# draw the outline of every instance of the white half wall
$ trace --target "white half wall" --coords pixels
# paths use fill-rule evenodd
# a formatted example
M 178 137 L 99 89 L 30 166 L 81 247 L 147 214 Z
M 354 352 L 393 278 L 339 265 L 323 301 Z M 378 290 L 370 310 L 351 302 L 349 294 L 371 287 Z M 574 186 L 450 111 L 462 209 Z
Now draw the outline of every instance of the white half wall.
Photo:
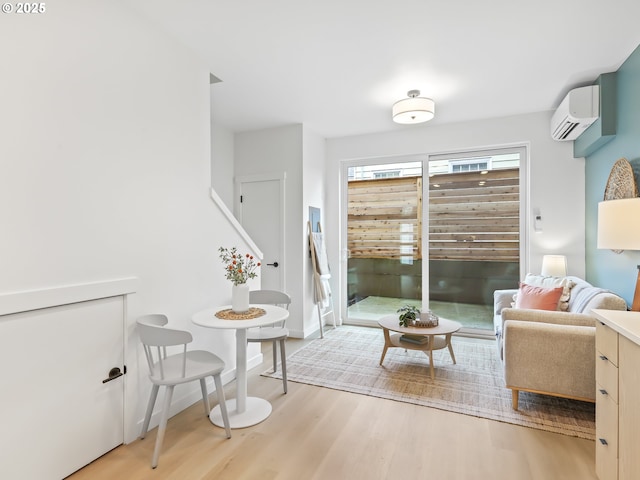
M 547 253 L 567 254 L 569 274 L 585 278 L 585 171 L 584 158 L 573 159 L 572 142 L 557 142 L 551 139 L 549 131 L 550 112 L 541 112 L 532 114 L 445 125 L 410 126 L 405 129 L 388 133 L 354 136 L 327 140 L 327 170 L 326 211 L 331 213 L 326 216 L 327 232 L 327 249 L 331 264 L 343 268 L 347 265 L 341 253 L 345 247 L 340 244 L 340 228 L 341 164 L 350 160 L 423 154 L 446 153 L 514 145 L 526 145 L 528 149 L 528 213 L 527 224 L 532 233 L 532 210 L 538 209 L 542 217 L 542 232 L 529 234 L 529 250 L 526 254 L 525 269 L 534 273 L 540 271 L 542 256 Z M 338 305 L 342 305 L 345 286 L 335 280 L 334 293 Z

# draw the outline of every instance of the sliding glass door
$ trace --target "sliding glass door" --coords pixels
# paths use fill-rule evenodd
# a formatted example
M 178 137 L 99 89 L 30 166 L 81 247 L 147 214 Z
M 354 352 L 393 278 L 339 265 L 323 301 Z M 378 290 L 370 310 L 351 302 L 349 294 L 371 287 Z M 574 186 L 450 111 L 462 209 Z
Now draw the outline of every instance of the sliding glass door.
M 520 276 L 521 240 L 523 192 L 526 151 L 524 147 L 509 148 L 441 155 L 416 156 L 382 164 L 363 163 L 346 167 L 343 171 L 345 181 L 343 245 L 345 249 L 346 285 L 346 323 L 376 325 L 380 317 L 394 313 L 404 304 L 432 310 L 438 316 L 462 322 L 464 334 L 493 335 L 493 290 L 517 287 Z
M 467 333 L 492 335 L 493 331 L 493 293 L 496 289 L 517 288 L 520 269 L 520 254 L 521 168 L 526 150 L 522 147 L 506 149 L 434 156 L 429 156 L 428 214 L 429 308 L 439 316 L 461 322 Z

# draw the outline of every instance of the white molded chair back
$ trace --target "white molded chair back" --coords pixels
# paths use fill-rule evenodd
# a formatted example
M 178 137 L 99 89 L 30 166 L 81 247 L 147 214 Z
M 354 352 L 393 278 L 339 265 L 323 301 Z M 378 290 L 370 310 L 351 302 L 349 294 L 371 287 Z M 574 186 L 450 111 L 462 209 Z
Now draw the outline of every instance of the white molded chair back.
M 153 314 L 138 318 L 137 326 L 139 336 L 143 345 L 151 377 L 166 381 L 167 372 L 165 365 L 167 357 L 166 348 L 168 346 L 184 345 L 183 346 L 181 367 L 178 372 L 179 378 L 169 378 L 169 380 L 186 379 L 187 351 L 187 344 L 193 340 L 191 333 L 187 331 L 163 328 L 168 322 L 167 316 L 159 314 Z
M 291 302 L 290 296 L 286 293 L 274 290 L 255 290 L 250 292 L 250 302 L 253 303 L 271 304 L 284 306 L 288 307 Z
M 231 436 L 223 388 L 220 375 L 225 366 L 224 361 L 211 352 L 201 350 L 193 351 L 187 351 L 187 345 L 194 339 L 189 331 L 167 328 L 168 318 L 161 314 L 151 314 L 137 318 L 137 330 L 144 349 L 150 373 L 149 378 L 153 384 L 141 433 L 141 439 L 145 437 L 160 386 L 166 386 L 165 397 L 158 430 L 152 462 L 153 469 L 157 466 L 166 428 L 173 391 L 176 385 L 192 381 L 199 380 L 202 392 L 205 415 L 209 415 L 210 409 L 205 377 L 212 376 L 214 380 L 227 437 Z M 182 346 L 181 352 L 167 356 L 167 347 Z
M 280 306 L 288 310 L 291 302 L 290 296 L 286 293 L 274 290 L 255 290 L 249 292 L 249 298 L 250 304 L 264 304 Z M 286 319 L 273 324 L 285 327 Z

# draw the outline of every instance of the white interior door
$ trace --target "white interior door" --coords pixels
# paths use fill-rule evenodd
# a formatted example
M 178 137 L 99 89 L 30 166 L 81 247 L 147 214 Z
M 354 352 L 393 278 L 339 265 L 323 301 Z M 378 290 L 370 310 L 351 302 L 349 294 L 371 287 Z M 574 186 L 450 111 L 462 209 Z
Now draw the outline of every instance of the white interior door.
M 238 210 L 240 223 L 247 232 L 264 255 L 261 271 L 261 284 L 263 289 L 284 290 L 284 269 L 286 262 L 284 244 L 284 176 L 266 176 L 244 177 L 238 179 L 239 199 Z
M 123 376 L 103 384 L 112 366 L 123 369 L 124 347 L 124 296 L 114 297 L 8 315 L 0 317 L 0 363 L 3 367 L 2 382 L 2 408 L 0 412 L 0 478 L 49 479 L 62 479 L 122 443 L 124 439 L 124 389 Z

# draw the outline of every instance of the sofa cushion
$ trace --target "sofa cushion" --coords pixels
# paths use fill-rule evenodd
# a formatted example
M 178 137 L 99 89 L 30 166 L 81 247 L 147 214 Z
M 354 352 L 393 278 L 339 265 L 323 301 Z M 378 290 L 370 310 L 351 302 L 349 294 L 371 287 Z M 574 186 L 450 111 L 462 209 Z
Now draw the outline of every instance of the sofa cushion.
M 566 277 L 557 277 L 537 275 L 529 273 L 525 276 L 524 283 L 529 285 L 547 288 L 563 287 L 563 291 L 558 306 L 558 310 L 565 311 L 569 311 L 569 305 L 572 289 L 576 284 L 576 282 Z
M 563 287 L 560 286 L 549 288 L 534 286 L 521 282 L 517 295 L 515 308 L 522 309 L 557 310 L 560 298 L 563 293 Z

